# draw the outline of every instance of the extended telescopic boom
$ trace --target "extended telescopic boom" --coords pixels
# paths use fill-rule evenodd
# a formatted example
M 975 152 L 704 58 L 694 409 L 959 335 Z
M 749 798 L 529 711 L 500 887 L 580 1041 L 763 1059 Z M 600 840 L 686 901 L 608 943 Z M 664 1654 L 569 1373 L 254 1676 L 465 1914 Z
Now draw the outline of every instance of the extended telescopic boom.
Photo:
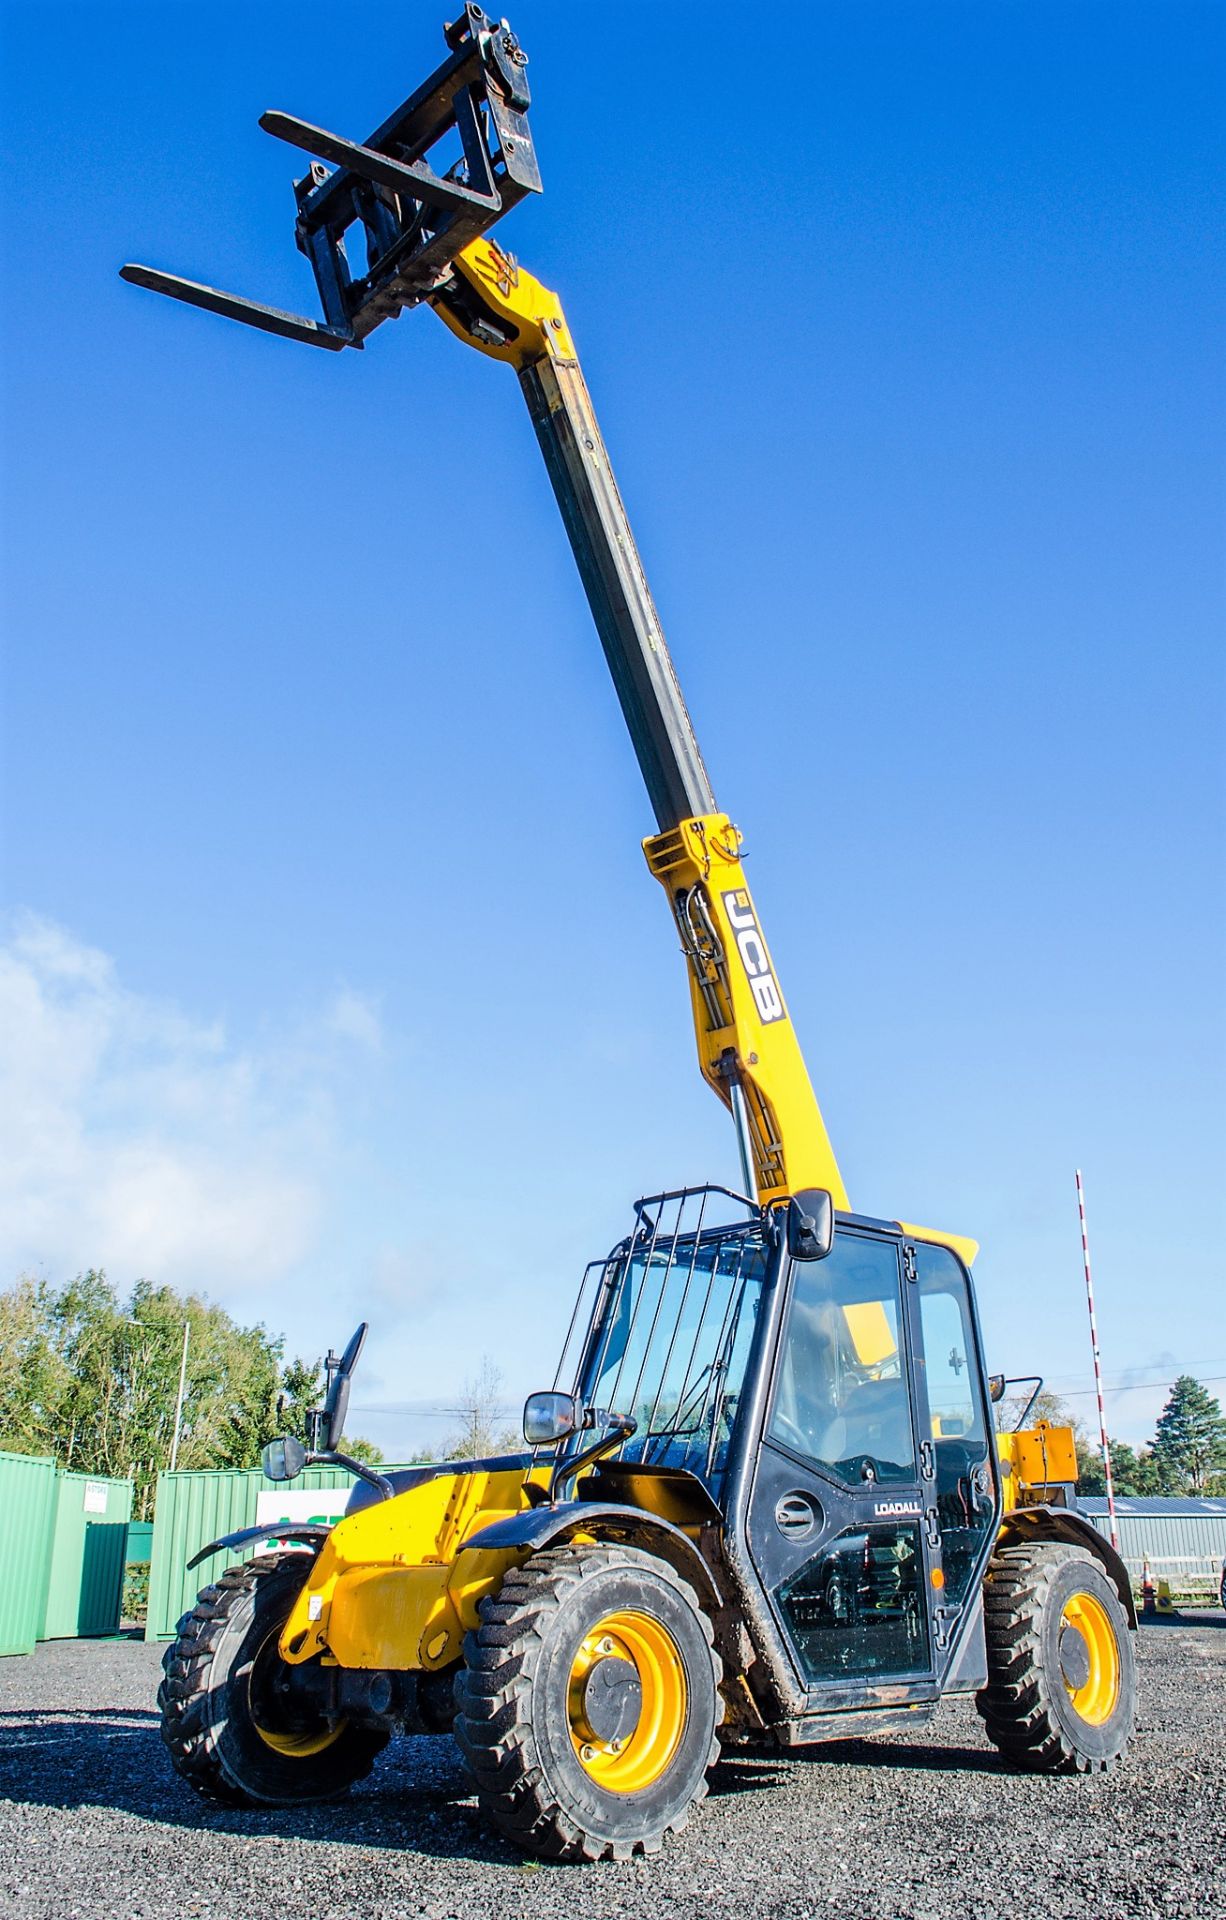
M 451 56 L 411 98 L 360 146 L 280 113 L 263 115 L 264 129 L 322 158 L 296 186 L 298 245 L 312 263 L 324 311 L 322 324 L 139 265 L 121 270 L 128 280 L 285 337 L 334 350 L 362 344 L 373 328 L 408 305 L 429 304 L 461 340 L 517 370 L 659 827 L 643 844 L 649 867 L 669 895 L 687 961 L 701 1070 L 735 1118 L 745 1180 L 765 1205 L 810 1186 L 829 1190 L 838 1209 L 849 1202 L 740 863 L 740 835 L 716 803 L 559 299 L 486 236 L 489 226 L 540 182 L 527 121 L 526 57 L 510 29 L 471 4 L 446 34 Z M 366 239 L 367 271 L 356 276 L 346 253 L 346 233 L 359 224 Z M 449 138 L 463 156 L 441 174 L 426 156 Z

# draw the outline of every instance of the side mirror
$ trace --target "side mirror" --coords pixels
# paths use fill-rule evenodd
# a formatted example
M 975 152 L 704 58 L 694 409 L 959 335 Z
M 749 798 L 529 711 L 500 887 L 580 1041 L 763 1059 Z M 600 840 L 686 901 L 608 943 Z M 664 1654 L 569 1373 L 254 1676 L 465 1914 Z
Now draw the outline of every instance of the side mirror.
M 787 1250 L 794 1260 L 809 1262 L 827 1257 L 832 1249 L 834 1233 L 834 1211 L 831 1193 L 821 1189 L 803 1189 L 789 1199 L 787 1207 L 786 1225 Z
M 1007 1384 L 1006 1377 L 1002 1374 L 994 1374 L 989 1376 L 989 1393 L 990 1401 L 994 1404 L 998 1403 L 1004 1399 Z
M 266 1478 L 278 1482 L 291 1480 L 301 1473 L 306 1463 L 307 1451 L 303 1442 L 295 1437 L 289 1436 L 272 1441 L 263 1448 L 261 1456 L 262 1469 Z
M 343 1436 L 349 1401 L 351 1375 L 362 1352 L 369 1324 L 364 1322 L 358 1326 L 338 1363 L 330 1354 L 328 1364 L 329 1384 L 324 1408 L 323 1441 L 322 1451 L 333 1452 L 338 1449 Z
M 582 1410 L 573 1395 L 552 1391 L 540 1391 L 529 1396 L 524 1406 L 523 1431 L 525 1440 L 529 1446 L 551 1445 L 559 1443 L 585 1424 Z

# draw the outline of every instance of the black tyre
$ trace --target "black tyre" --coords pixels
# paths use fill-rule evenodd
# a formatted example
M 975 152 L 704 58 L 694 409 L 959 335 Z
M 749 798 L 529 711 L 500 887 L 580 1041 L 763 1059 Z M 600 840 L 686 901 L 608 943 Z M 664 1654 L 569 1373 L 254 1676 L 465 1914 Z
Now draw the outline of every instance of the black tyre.
M 179 1623 L 178 1632 L 163 1658 L 164 1678 L 158 1694 L 163 1736 L 175 1768 L 202 1796 L 233 1805 L 296 1805 L 336 1798 L 368 1772 L 388 1735 L 324 1717 L 312 1702 L 294 1694 L 294 1668 L 281 1661 L 276 1644 L 309 1564 L 300 1552 L 259 1557 L 229 1571 L 200 1594 L 196 1605 Z
M 508 1573 L 497 1595 L 481 1604 L 482 1626 L 466 1637 L 464 1666 L 456 1680 L 456 1740 L 472 1772 L 484 1812 L 517 1847 L 538 1857 L 565 1860 L 621 1859 L 658 1850 L 666 1834 L 681 1831 L 707 1788 L 706 1772 L 718 1756 L 721 1664 L 712 1647 L 712 1631 L 690 1587 L 666 1564 L 633 1547 L 594 1546 L 543 1551 Z
M 1047 1542 L 1002 1548 L 991 1561 L 984 1592 L 989 1679 L 976 1701 L 990 1739 L 1014 1767 L 1035 1772 L 1096 1772 L 1108 1770 L 1122 1754 L 1132 1733 L 1136 1706 L 1136 1674 L 1131 1629 L 1114 1585 L 1089 1550 L 1061 1543 Z

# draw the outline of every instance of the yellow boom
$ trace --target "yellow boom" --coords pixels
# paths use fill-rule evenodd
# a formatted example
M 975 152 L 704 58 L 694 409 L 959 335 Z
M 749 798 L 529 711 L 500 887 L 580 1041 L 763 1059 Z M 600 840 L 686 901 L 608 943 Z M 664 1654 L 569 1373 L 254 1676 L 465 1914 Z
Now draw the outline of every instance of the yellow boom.
M 466 246 L 453 263 L 455 278 L 429 301 L 453 332 L 471 346 L 516 368 L 524 389 L 661 829 L 642 843 L 649 868 L 669 896 L 687 963 L 700 1066 L 704 1077 L 736 1120 L 746 1185 L 766 1204 L 808 1187 L 830 1190 L 836 1209 L 847 1210 L 848 1196 L 758 919 L 740 857 L 741 836 L 724 813 L 718 812 L 559 298 L 484 236 Z

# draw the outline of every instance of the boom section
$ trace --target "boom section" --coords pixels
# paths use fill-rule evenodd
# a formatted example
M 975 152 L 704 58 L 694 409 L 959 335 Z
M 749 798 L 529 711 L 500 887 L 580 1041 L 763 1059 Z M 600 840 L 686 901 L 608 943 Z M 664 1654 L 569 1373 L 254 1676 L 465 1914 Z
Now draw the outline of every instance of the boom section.
M 557 297 L 484 236 L 457 254 L 451 276 L 429 301 L 458 338 L 516 369 L 660 830 L 643 843 L 649 868 L 668 893 L 687 963 L 701 1071 L 736 1122 L 746 1186 L 765 1204 L 805 1187 L 825 1187 L 842 1210 L 849 1201 L 758 919 L 740 859 L 740 835 L 716 802 L 564 314 Z
M 568 326 L 557 298 L 487 239 L 469 246 L 455 259 L 455 281 L 431 299 L 436 311 L 465 342 L 515 366 L 587 596 L 660 831 L 668 832 L 686 818 L 715 812 L 715 800 Z

